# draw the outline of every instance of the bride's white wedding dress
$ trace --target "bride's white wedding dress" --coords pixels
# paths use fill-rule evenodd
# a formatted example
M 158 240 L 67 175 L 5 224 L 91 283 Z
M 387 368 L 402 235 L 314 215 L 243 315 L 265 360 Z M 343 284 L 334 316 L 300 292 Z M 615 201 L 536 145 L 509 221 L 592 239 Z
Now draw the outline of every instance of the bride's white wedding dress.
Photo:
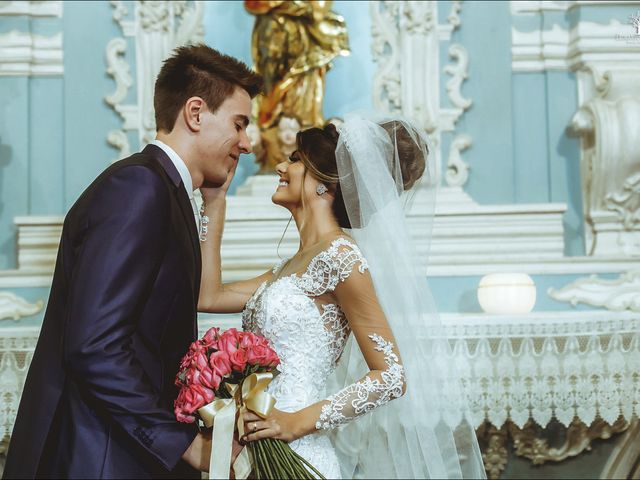
M 393 350 L 393 344 L 369 329 L 373 348 L 383 354 L 387 369 L 376 375 L 371 374 L 338 392 L 326 392 L 327 380 L 334 369 L 351 331 L 342 308 L 332 301 L 332 292 L 352 275 L 363 275 L 369 267 L 358 247 L 347 238 L 339 237 L 311 259 L 304 271 L 281 276 L 285 261 L 273 268 L 274 278 L 260 286 L 248 302 L 243 313 L 243 328 L 265 336 L 280 357 L 279 373 L 269 386 L 269 391 L 277 399 L 276 408 L 283 411 L 294 412 L 322 400 L 327 400 L 316 423 L 317 432 L 291 442 L 290 446 L 313 465 L 327 478 L 341 478 L 340 467 L 327 431 L 402 395 L 404 380 L 403 368 Z

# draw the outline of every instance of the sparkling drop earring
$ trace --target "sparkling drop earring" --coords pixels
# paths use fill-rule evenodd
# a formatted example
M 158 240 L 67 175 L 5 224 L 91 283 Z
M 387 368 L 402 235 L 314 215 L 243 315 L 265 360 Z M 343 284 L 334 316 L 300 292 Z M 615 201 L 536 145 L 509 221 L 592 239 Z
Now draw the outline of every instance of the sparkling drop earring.
M 328 191 L 328 189 L 325 184 L 321 183 L 317 185 L 316 191 L 317 195 L 319 195 L 320 196 Z

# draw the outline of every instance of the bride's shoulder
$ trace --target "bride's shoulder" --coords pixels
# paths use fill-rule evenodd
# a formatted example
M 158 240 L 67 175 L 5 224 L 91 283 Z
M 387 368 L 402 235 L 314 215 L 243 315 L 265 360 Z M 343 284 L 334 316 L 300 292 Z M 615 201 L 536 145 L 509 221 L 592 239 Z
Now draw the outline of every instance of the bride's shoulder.
M 329 241 L 327 248 L 323 252 L 324 261 L 329 259 L 334 269 L 344 275 L 348 275 L 355 264 L 360 264 L 358 269 L 362 272 L 369 267 L 364 256 L 354 239 L 350 236 L 346 234 L 339 234 Z

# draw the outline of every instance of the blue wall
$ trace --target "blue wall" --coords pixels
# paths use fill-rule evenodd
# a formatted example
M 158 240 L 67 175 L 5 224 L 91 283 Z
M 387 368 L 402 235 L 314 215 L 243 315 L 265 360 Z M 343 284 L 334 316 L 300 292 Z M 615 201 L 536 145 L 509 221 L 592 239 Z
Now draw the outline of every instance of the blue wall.
M 4 18 L 0 24 L 0 34 L 13 30 L 47 36 L 63 31 L 64 76 L 12 77 L 0 77 L 0 269 L 16 268 L 16 231 L 13 217 L 23 215 L 63 215 L 92 180 L 107 166 L 117 153 L 105 142 L 108 131 L 121 125 L 117 116 L 104 101 L 104 97 L 114 90 L 114 81 L 107 76 L 104 51 L 108 40 L 121 34 L 118 25 L 112 21 L 112 6 L 107 2 L 64 2 L 62 18 L 36 17 L 32 19 L 24 17 Z
M 460 43 L 469 51 L 469 77 L 462 87 L 463 96 L 473 100 L 471 108 L 460 118 L 456 133 L 469 133 L 474 143 L 462 156 L 472 167 L 466 190 L 479 203 L 567 202 L 568 208 L 565 220 L 567 254 L 584 253 L 578 141 L 565 133 L 577 105 L 576 79 L 574 73 L 559 71 L 515 73 L 511 70 L 511 26 L 523 31 L 560 25 L 567 29 L 582 19 L 606 24 L 614 18 L 625 24 L 628 15 L 637 9 L 635 5 L 583 5 L 564 12 L 511 16 L 508 2 L 462 2 L 461 27 L 454 32 L 450 43 Z M 64 46 L 64 76 L 47 77 L 0 77 L 0 270 L 15 267 L 16 233 L 12 219 L 18 215 L 63 215 L 86 186 L 118 155 L 106 142 L 108 131 L 121 127 L 120 117 L 104 102 L 104 97 L 114 91 L 115 83 L 106 73 L 105 47 L 109 40 L 122 34 L 112 17 L 113 7 L 107 2 L 64 2 L 62 18 L 16 16 L 2 18 L 0 33 L 12 30 L 48 35 L 62 31 Z M 371 88 L 375 67 L 371 51 L 371 26 L 368 2 L 335 1 L 333 9 L 347 20 L 352 55 L 337 58 L 326 79 L 325 117 L 340 116 L 351 110 L 372 107 Z M 205 4 L 205 42 L 251 64 L 250 44 L 253 18 L 239 1 L 210 1 Z M 252 155 L 242 159 L 234 188 L 256 171 Z M 438 3 L 440 23 L 446 22 L 452 3 L 448 1 Z M 441 67 L 449 63 L 447 42 L 442 43 Z M 443 107 L 449 104 L 444 88 L 448 76 L 443 74 L 441 82 Z M 443 151 L 445 158 L 452 135 L 443 135 Z M 134 62 L 134 49 L 131 42 L 125 58 Z M 135 87 L 128 92 L 129 100 L 135 100 Z M 125 1 L 131 17 L 134 5 Z

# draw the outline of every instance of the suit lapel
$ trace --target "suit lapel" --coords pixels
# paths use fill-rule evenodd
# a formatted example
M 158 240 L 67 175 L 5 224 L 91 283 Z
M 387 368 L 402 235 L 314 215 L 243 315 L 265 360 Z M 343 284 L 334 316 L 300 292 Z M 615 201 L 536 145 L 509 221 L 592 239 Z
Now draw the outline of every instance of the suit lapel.
M 184 225 L 184 229 L 177 233 L 183 238 L 185 237 L 179 233 L 185 233 L 188 238 L 186 243 L 190 243 L 193 254 L 194 268 L 193 288 L 195 300 L 197 302 L 199 291 L 201 272 L 201 255 L 199 241 L 199 235 L 195 224 L 194 213 L 192 209 L 190 201 L 179 173 L 171 160 L 162 149 L 154 145 L 147 145 L 143 152 L 156 158 L 171 180 L 174 187 L 174 192 Z
M 199 235 L 195 224 L 194 213 L 190 201 L 183 184 L 180 181 L 180 185 L 176 192 L 181 212 L 189 234 L 190 241 L 196 261 L 196 276 L 199 285 L 200 275 L 201 255 L 199 241 Z

